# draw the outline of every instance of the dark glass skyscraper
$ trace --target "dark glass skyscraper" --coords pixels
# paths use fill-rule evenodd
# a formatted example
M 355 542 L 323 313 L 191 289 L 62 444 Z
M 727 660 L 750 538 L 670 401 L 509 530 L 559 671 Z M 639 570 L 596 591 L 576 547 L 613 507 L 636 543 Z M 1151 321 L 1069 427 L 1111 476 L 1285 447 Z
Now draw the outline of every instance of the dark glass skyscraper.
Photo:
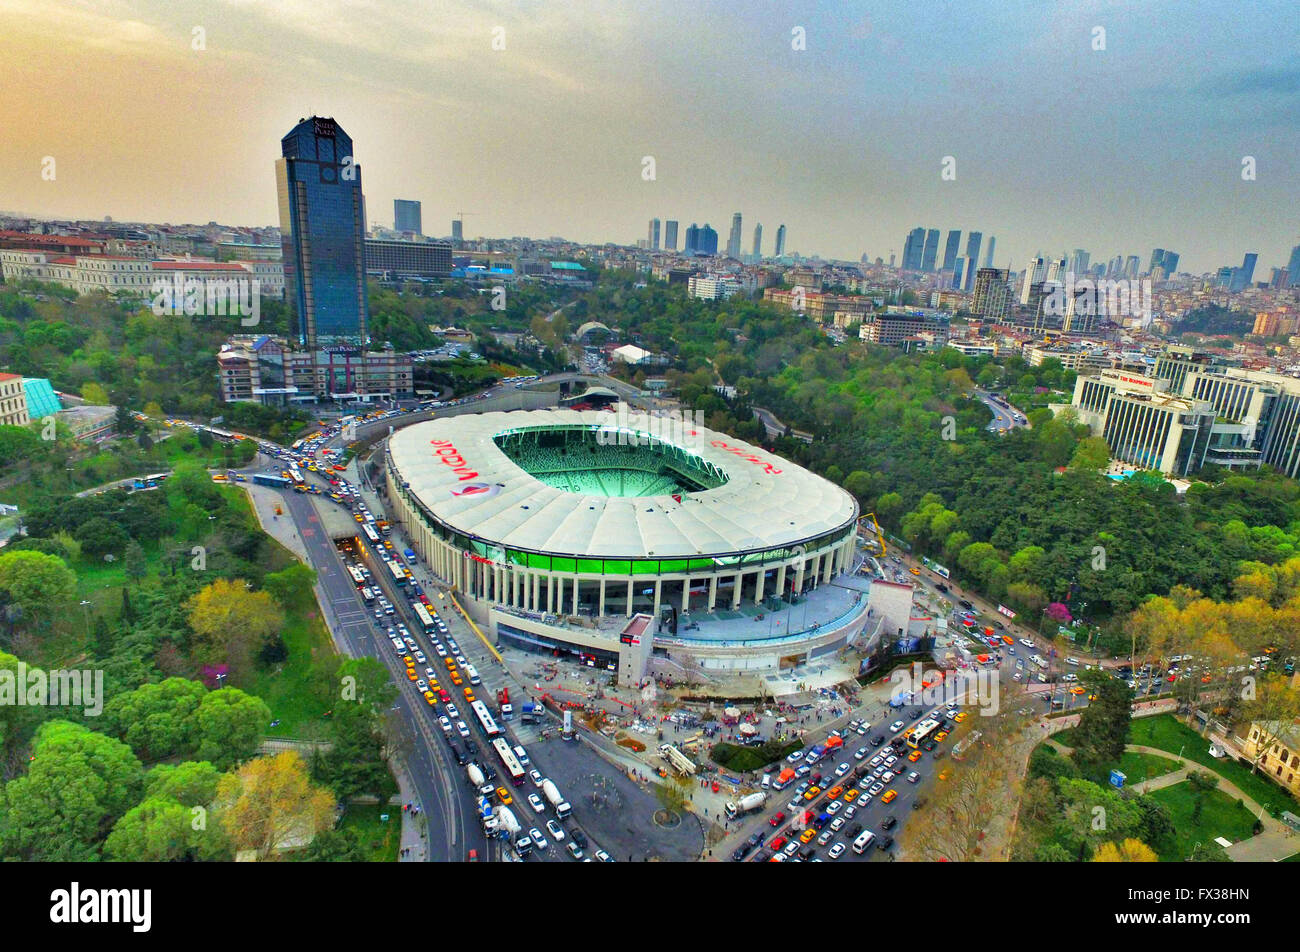
M 410 232 L 422 236 L 421 203 L 415 200 L 394 199 L 394 219 L 395 223 L 394 230 L 400 232 Z
M 978 266 L 979 254 L 982 242 L 982 232 L 972 231 L 968 233 L 966 257 L 966 273 L 964 288 L 968 292 L 973 290 L 976 273 Z
M 707 223 L 700 229 L 699 236 L 699 244 L 697 249 L 699 253 L 711 255 L 716 255 L 718 248 L 718 233 Z
M 959 254 L 960 248 L 960 240 L 961 234 L 960 230 L 950 230 L 947 235 L 942 267 L 941 270 L 946 271 L 954 270 L 956 260 Z
M 1292 249 L 1287 269 L 1288 273 L 1288 283 L 1290 287 L 1300 287 L 1300 244 Z
M 683 250 L 688 254 L 693 254 L 699 251 L 699 236 L 700 228 L 693 222 L 685 231 L 684 247 Z
M 910 231 L 905 241 L 902 262 L 902 270 L 917 271 L 921 270 L 925 236 L 924 228 L 917 227 Z
M 926 233 L 921 265 L 921 270 L 930 272 L 935 269 L 940 233 L 938 229 L 929 229 Z
M 786 232 L 786 226 L 782 223 L 778 228 L 776 235 L 775 250 L 774 255 L 779 258 L 783 256 L 784 252 Z M 1300 247 L 1296 250 L 1300 253 Z
M 663 247 L 667 250 L 677 250 L 678 224 L 677 220 L 667 220 L 664 224 L 664 240 Z
M 365 212 L 360 168 L 354 158 L 352 140 L 332 118 L 312 117 L 300 121 L 282 140 L 282 157 L 276 165 L 286 299 L 296 308 L 298 337 L 303 347 L 314 352 L 322 350 L 360 351 L 368 341 L 368 301 L 365 277 Z

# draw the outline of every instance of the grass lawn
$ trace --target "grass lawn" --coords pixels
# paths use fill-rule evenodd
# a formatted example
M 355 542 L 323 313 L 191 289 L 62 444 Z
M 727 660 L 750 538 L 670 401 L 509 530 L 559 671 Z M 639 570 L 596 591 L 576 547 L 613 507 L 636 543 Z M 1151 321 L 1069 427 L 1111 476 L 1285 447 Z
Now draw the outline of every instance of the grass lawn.
M 1214 838 L 1221 836 L 1235 842 L 1251 837 L 1256 817 L 1247 808 L 1238 805 L 1237 800 L 1218 790 L 1207 791 L 1204 796 L 1204 804 L 1199 820 L 1193 819 L 1194 795 L 1189 783 L 1183 782 L 1153 792 L 1147 795 L 1168 807 L 1173 820 L 1173 843 L 1160 854 L 1160 861 L 1182 862 L 1186 860 L 1197 843 L 1213 842 Z
M 286 615 L 286 624 L 281 634 L 288 651 L 288 659 L 269 669 L 259 669 L 250 682 L 240 685 L 242 689 L 261 698 L 271 710 L 274 719 L 281 723 L 266 730 L 267 737 L 299 737 L 305 724 L 319 722 L 330 705 L 314 690 L 316 675 L 314 660 L 334 654 L 334 647 L 317 610 L 314 606 L 309 617 Z
M 401 807 L 387 804 L 371 805 L 352 804 L 348 806 L 339 824 L 340 829 L 351 828 L 357 831 L 368 854 L 368 862 L 397 862 L 399 852 L 401 828 Z M 382 814 L 387 814 L 389 818 L 387 822 L 379 820 Z
M 1127 777 L 1126 783 L 1131 785 L 1172 773 L 1180 768 L 1177 760 L 1143 752 L 1126 751 L 1121 758 L 1119 768 Z
M 1278 816 L 1283 810 L 1297 811 L 1296 801 L 1285 790 L 1261 775 L 1251 773 L 1249 768 L 1226 758 L 1216 759 L 1208 754 L 1209 740 L 1186 726 L 1170 713 L 1157 716 L 1133 719 L 1129 743 L 1158 748 L 1177 755 L 1181 749 L 1183 758 L 1205 767 L 1229 781 L 1261 805 L 1266 805 L 1271 815 Z

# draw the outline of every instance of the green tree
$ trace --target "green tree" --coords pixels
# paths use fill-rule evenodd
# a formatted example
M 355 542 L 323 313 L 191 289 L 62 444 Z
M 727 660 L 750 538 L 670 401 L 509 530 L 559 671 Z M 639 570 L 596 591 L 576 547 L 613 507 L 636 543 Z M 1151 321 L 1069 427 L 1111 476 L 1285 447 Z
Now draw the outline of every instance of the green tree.
M 143 761 L 147 763 L 191 752 L 197 745 L 197 712 L 208 691 L 201 682 L 173 677 L 156 684 L 146 684 L 116 696 L 105 706 L 104 721 L 106 728 L 127 743 Z
M 1069 464 L 1070 468 L 1097 471 L 1105 469 L 1109 463 L 1110 455 L 1110 449 L 1104 438 L 1098 437 L 1087 437 L 1079 442 Z
M 1073 759 L 1084 775 L 1099 777 L 1120 761 L 1127 743 L 1131 724 L 1132 692 L 1125 683 L 1110 676 L 1104 671 L 1096 669 L 1084 672 L 1079 681 L 1098 698 L 1084 708 L 1073 734 Z
M 114 826 L 104 844 L 105 859 L 118 862 L 229 861 L 233 856 L 229 841 L 220 824 L 207 822 L 205 808 L 187 807 L 173 800 L 162 798 L 150 798 L 128 811 Z
M 85 554 L 92 557 L 101 557 L 105 555 L 122 553 L 128 542 L 128 536 L 118 524 L 102 517 L 95 517 L 75 529 L 73 534 Z
M 225 688 L 208 693 L 203 699 L 197 711 L 198 731 L 197 757 L 225 770 L 253 755 L 260 744 L 271 719 L 271 711 L 261 699 L 234 688 Z
M 17 607 L 23 616 L 29 618 L 46 617 L 67 608 L 75 598 L 76 576 L 59 557 L 33 551 L 0 552 L 0 605 Z

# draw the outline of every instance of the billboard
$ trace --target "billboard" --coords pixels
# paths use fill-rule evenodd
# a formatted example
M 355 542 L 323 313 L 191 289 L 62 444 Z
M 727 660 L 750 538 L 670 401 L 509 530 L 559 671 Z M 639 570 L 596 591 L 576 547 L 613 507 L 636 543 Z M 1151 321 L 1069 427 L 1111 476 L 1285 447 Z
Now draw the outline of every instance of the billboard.
M 998 612 L 1009 618 L 1016 618 L 1016 612 L 1000 604 L 996 607 Z

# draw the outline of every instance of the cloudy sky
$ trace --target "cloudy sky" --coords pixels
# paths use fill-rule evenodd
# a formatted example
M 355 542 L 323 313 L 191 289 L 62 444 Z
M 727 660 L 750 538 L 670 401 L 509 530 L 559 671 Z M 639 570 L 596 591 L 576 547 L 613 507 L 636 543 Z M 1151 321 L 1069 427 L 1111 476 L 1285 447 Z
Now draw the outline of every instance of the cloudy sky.
M 1172 247 L 1187 270 L 1207 271 L 1257 250 L 1263 278 L 1300 240 L 1300 3 L 1295 0 L 990 0 L 814 3 L 728 0 L 0 0 L 0 209 L 52 217 L 276 224 L 273 165 L 281 136 L 303 115 L 332 115 L 354 139 L 372 223 L 391 224 L 393 197 L 422 200 L 426 233 L 447 234 L 454 214 L 466 212 L 466 235 L 559 235 L 582 241 L 634 242 L 652 217 L 711 223 L 725 238 L 733 211 L 743 211 L 745 250 L 759 221 L 769 250 L 779 223 L 787 224 L 791 251 L 843 258 L 900 254 L 906 231 L 915 225 L 996 234 L 998 265 L 1083 246 L 1097 259 Z M 940 178 L 945 155 L 955 159 L 955 181 Z M 643 156 L 654 156 L 655 180 L 642 178 Z M 1253 157 L 1257 177 L 1242 179 L 1245 156 Z M 55 159 L 53 182 L 41 177 L 46 156 Z

